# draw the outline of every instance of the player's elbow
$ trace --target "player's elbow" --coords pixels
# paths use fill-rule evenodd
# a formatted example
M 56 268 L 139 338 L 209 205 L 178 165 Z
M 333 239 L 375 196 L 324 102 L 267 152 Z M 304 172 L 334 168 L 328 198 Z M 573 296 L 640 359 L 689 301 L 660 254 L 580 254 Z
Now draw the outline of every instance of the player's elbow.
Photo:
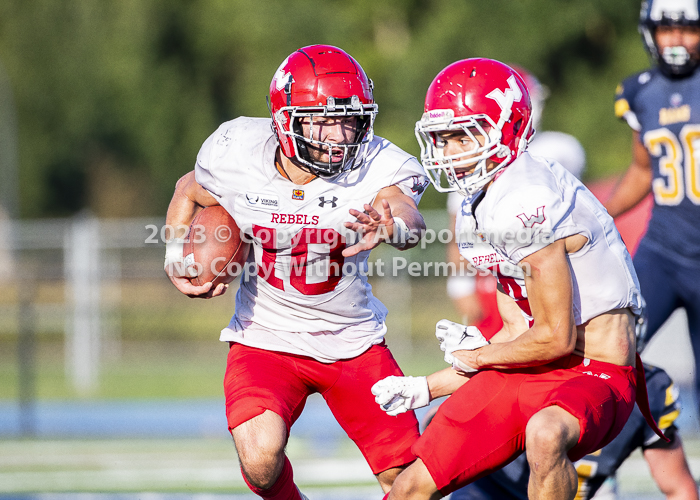
M 193 170 L 180 177 L 176 183 L 176 190 L 184 190 L 189 184 L 195 180 L 195 174 L 194 170 Z
M 547 346 L 547 351 L 553 360 L 572 354 L 576 346 L 576 333 L 575 328 L 564 325 L 558 325 L 554 327 L 543 328 L 542 336 Z

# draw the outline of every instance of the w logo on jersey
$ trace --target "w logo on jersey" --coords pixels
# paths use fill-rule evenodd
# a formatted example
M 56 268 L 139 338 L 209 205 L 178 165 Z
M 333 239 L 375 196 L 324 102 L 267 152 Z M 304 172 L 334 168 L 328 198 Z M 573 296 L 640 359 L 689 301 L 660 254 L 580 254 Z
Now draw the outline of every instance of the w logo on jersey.
M 537 208 L 537 211 L 535 215 L 529 216 L 524 213 L 517 215 L 517 216 L 521 221 L 526 228 L 532 228 L 536 224 L 542 224 L 546 219 L 544 212 L 545 205 Z
M 511 109 L 514 103 L 518 102 L 522 99 L 523 95 L 521 90 L 517 83 L 516 77 L 512 74 L 507 80 L 509 87 L 504 92 L 497 88 L 491 91 L 491 92 L 485 96 L 492 99 L 497 102 L 502 111 L 501 116 L 507 119 L 510 114 Z

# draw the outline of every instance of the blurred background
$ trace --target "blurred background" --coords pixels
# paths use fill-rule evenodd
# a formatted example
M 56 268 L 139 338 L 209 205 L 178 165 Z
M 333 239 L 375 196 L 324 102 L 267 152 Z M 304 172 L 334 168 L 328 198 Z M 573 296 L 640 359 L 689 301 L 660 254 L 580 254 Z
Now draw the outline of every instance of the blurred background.
M 413 132 L 429 82 L 446 65 L 461 58 L 482 56 L 522 65 L 550 90 L 541 129 L 567 132 L 582 142 L 588 158 L 584 181 L 609 186 L 630 162 L 630 130 L 613 116 L 613 91 L 622 78 L 649 65 L 637 30 L 638 0 L 520 0 L 516 2 L 483 2 L 471 0 L 120 0 L 2 0 L 0 8 L 0 497 L 78 498 L 77 492 L 136 492 L 152 492 L 127 498 L 163 498 L 173 491 L 172 498 L 214 498 L 219 491 L 245 493 L 226 426 L 221 384 L 227 348 L 217 337 L 232 315 L 235 283 L 227 295 L 212 301 L 191 301 L 174 290 L 162 271 L 163 247 L 161 229 L 176 180 L 191 169 L 201 143 L 222 122 L 241 115 L 268 116 L 265 98 L 273 72 L 289 53 L 302 46 L 323 42 L 344 48 L 360 62 L 373 81 L 380 112 L 374 130 L 416 156 L 419 151 Z M 433 338 L 434 322 L 443 317 L 460 320 L 445 293 L 445 276 L 410 277 L 406 273 L 372 278 L 375 293 L 390 309 L 388 341 L 407 374 L 426 374 L 444 364 Z M 312 398 L 288 447 L 299 482 L 312 488 L 311 499 L 343 496 L 381 497 L 368 468 L 319 400 Z M 682 315 L 652 343 L 645 357 L 667 369 L 683 388 L 691 382 L 693 367 Z M 639 456 L 621 475 L 622 492 L 656 498 Z M 429 187 L 421 205 L 429 228 L 446 228 L 445 197 Z M 414 262 L 444 261 L 445 246 L 437 242 L 401 255 Z M 681 427 L 692 446 L 698 435 L 693 403 L 687 400 Z M 379 248 L 373 258 L 389 262 L 398 255 L 392 248 Z M 700 474 L 700 452 L 691 447 L 691 468 Z

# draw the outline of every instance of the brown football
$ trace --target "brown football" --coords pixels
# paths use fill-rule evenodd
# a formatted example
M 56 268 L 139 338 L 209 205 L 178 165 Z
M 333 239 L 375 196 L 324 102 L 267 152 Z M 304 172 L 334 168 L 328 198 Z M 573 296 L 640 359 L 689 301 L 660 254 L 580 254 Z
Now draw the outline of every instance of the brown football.
M 200 286 L 208 282 L 213 282 L 212 288 L 221 283 L 231 283 L 241 271 L 246 261 L 250 248 L 250 244 L 242 240 L 240 229 L 227 211 L 220 205 L 203 208 L 192 221 L 188 235 L 183 247 L 183 257 L 187 267 L 194 266 L 198 269 L 199 275 L 189 280 L 196 286 Z

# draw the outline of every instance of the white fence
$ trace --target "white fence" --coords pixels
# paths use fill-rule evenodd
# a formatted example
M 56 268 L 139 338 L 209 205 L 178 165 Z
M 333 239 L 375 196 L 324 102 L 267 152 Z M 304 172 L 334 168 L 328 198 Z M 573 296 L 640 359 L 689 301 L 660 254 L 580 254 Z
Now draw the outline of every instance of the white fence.
M 154 247 L 159 245 L 145 243 L 148 235 L 146 225 L 161 225 L 164 221 L 154 218 L 114 220 L 100 220 L 87 214 L 70 219 L 22 221 L 18 222 L 0 221 L 0 234 L 4 235 L 0 249 L 0 277 L 6 284 L 15 283 L 20 292 L 20 302 L 32 304 L 35 318 L 44 318 L 43 325 L 62 325 L 65 336 L 65 364 L 67 375 L 78 394 L 88 395 L 96 389 L 100 367 L 101 345 L 105 328 L 103 318 L 107 309 L 119 304 L 105 304 L 102 295 L 102 286 L 109 281 L 118 285 L 136 273 L 151 272 L 154 277 L 163 271 L 156 266 L 150 272 L 148 266 L 140 266 L 131 273 L 122 267 L 121 250 Z M 45 280 L 63 281 L 65 295 L 62 301 L 37 306 L 31 302 L 36 283 Z M 18 323 L 32 320 L 25 314 L 17 314 Z M 13 306 L 6 304 L 4 317 L 11 317 Z M 27 331 L 26 327 L 18 326 L 18 331 Z
M 162 265 L 163 247 L 158 229 L 165 223 L 163 218 L 113 219 L 98 219 L 88 215 L 81 215 L 70 219 L 11 222 L 0 220 L 0 281 L 19 290 L 18 299 L 0 301 L 0 311 L 6 326 L 15 320 L 15 331 L 31 331 L 39 322 L 42 327 L 64 335 L 66 376 L 78 394 L 89 395 L 96 390 L 99 379 L 102 345 L 105 339 L 119 339 L 121 328 L 119 314 L 113 313 L 120 309 L 122 284 L 141 278 L 163 278 Z M 660 332 L 645 352 L 644 359 L 665 368 L 679 384 L 690 384 L 694 375 L 694 366 L 684 314 L 679 312 Z M 404 272 L 385 278 L 379 286 L 379 296 L 390 310 L 389 329 L 402 332 L 397 351 L 413 351 L 412 343 L 415 315 L 411 310 L 411 301 L 422 306 L 423 297 L 416 297 L 427 292 Z M 34 284 L 45 279 L 63 283 L 63 298 L 38 304 L 33 301 Z M 410 261 L 437 262 L 444 260 L 444 246 L 438 242 L 400 254 Z M 428 227 L 438 230 L 447 227 L 447 217 L 444 211 L 424 211 Z M 373 258 L 389 259 L 399 254 L 392 248 L 381 246 L 373 252 Z M 107 285 L 111 291 L 109 297 L 105 297 L 104 290 Z M 0 298 L 5 287 L 0 287 Z
M 165 224 L 163 218 L 111 219 L 98 219 L 90 215 L 82 214 L 70 219 L 15 221 L 0 220 L 0 256 L 0 280 L 7 285 L 13 284 L 21 296 L 17 301 L 10 300 L 0 301 L 0 310 L 7 319 L 17 318 L 13 331 L 31 331 L 41 324 L 41 330 L 64 334 L 66 375 L 77 393 L 86 396 L 96 391 L 99 379 L 102 344 L 106 338 L 120 339 L 119 314 L 113 314 L 120 306 L 122 285 L 133 280 L 147 278 L 155 279 L 164 278 L 162 267 L 163 246 L 160 228 Z M 411 314 L 406 314 L 412 295 L 412 280 L 403 272 L 386 274 L 388 278 L 382 298 L 391 311 L 398 311 L 390 318 L 394 329 L 403 333 L 399 351 L 411 350 Z M 409 261 L 443 261 L 444 245 L 435 242 L 423 249 L 418 248 L 399 255 Z M 36 303 L 32 297 L 36 284 L 47 280 L 63 284 L 63 298 Z M 443 211 L 428 211 L 425 215 L 432 227 L 446 227 L 447 217 Z M 379 247 L 373 254 L 374 259 L 390 260 L 399 254 L 393 249 Z M 106 286 L 111 291 L 108 299 L 104 292 Z M 20 312 L 23 303 L 25 313 Z

